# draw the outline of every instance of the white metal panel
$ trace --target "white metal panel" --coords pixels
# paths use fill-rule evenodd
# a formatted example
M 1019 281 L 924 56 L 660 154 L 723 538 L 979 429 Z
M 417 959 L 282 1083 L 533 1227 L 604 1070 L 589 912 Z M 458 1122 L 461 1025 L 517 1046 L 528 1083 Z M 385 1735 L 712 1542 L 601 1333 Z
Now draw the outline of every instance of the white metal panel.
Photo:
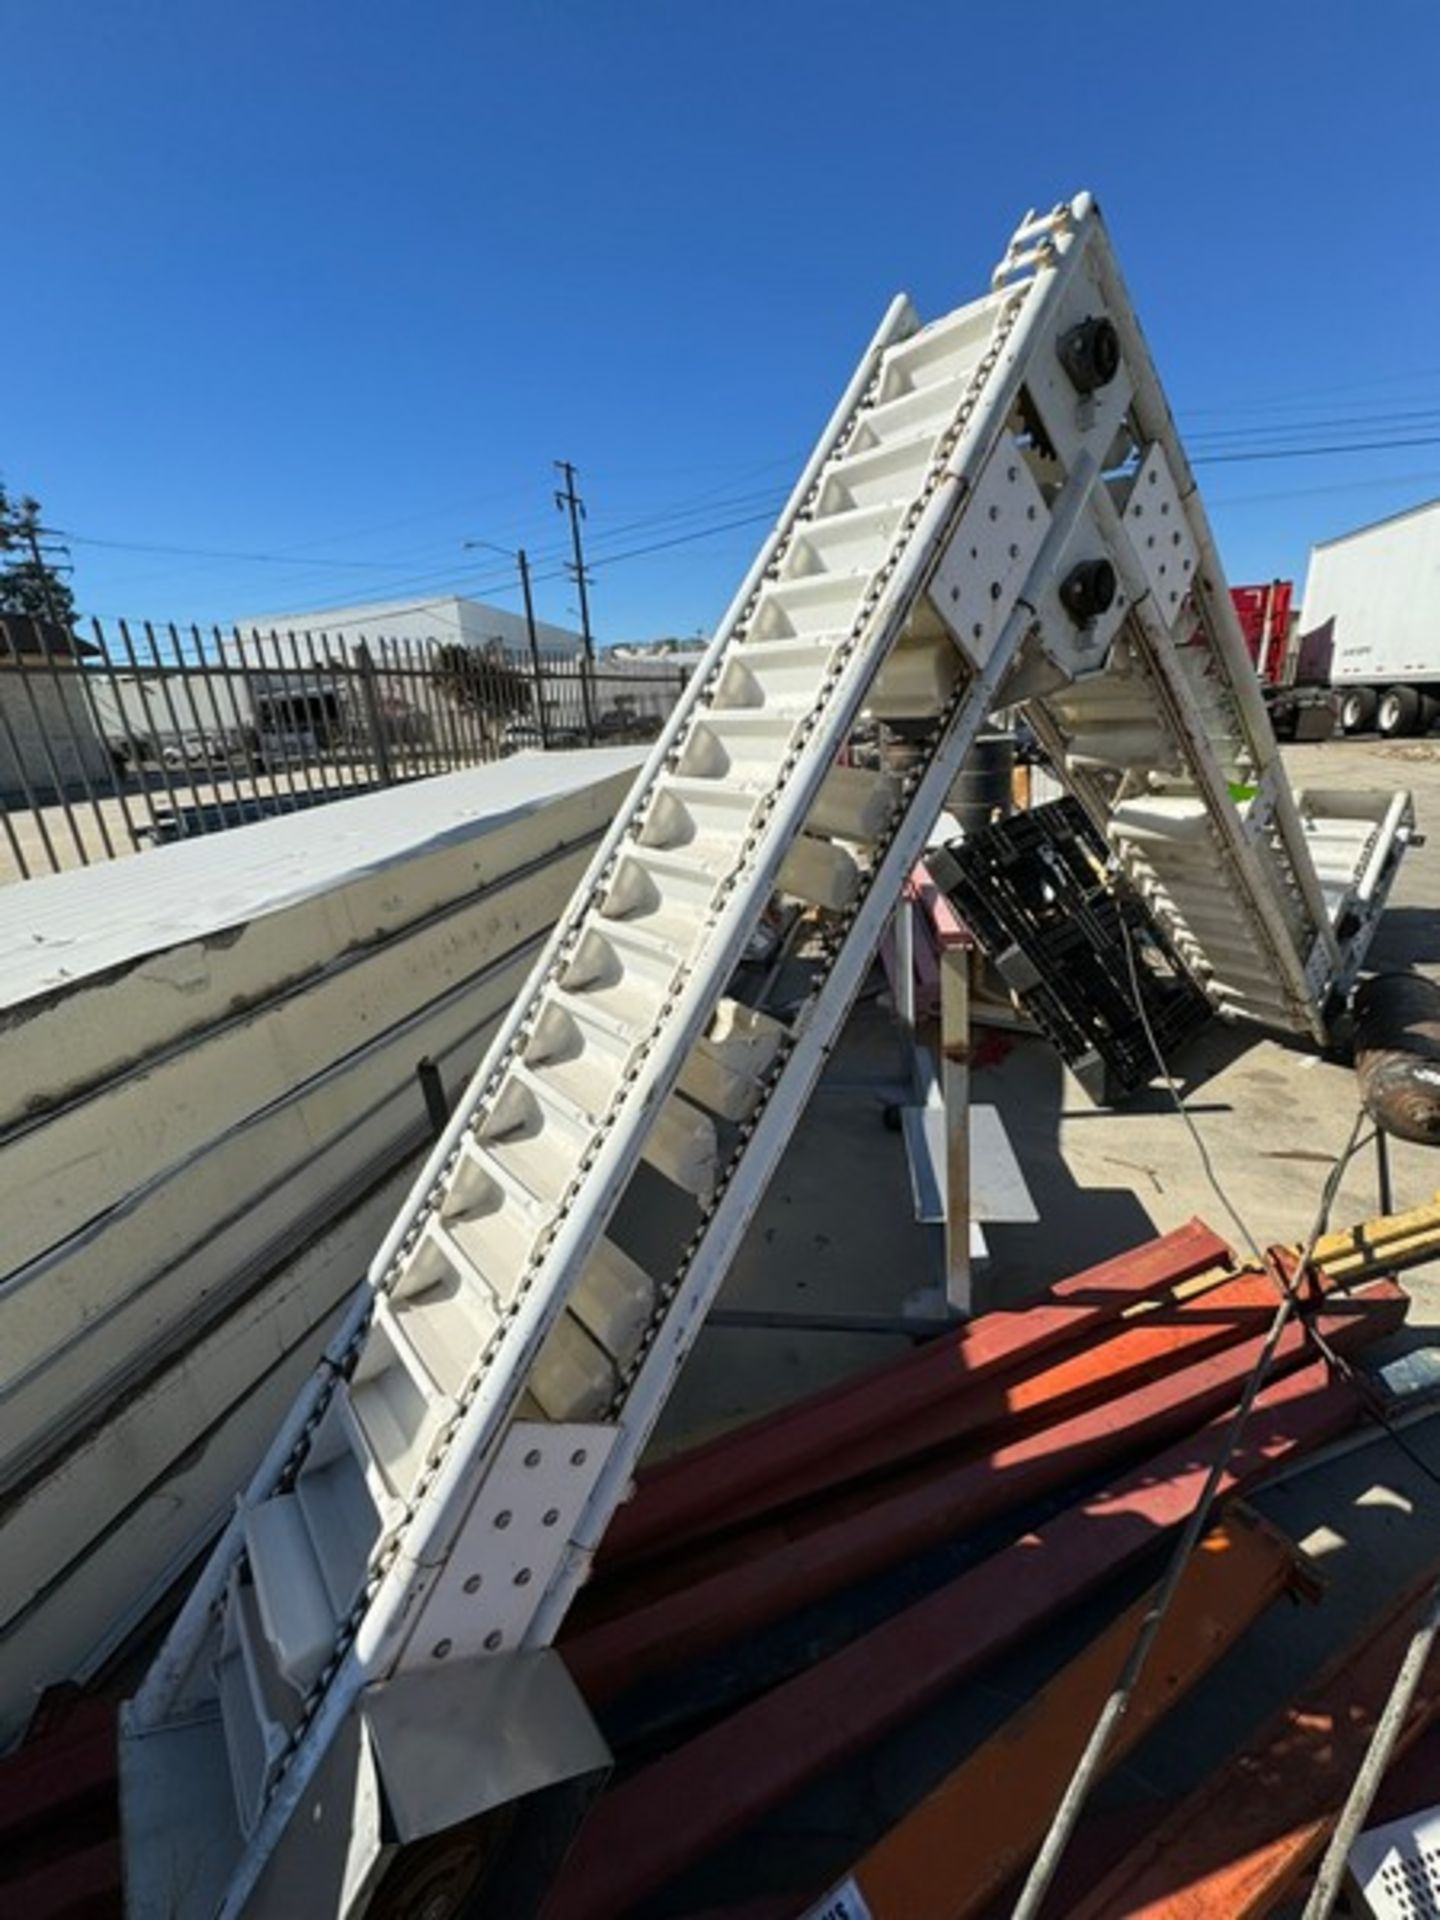
M 550 754 L 523 753 L 498 762 L 152 850 L 134 861 L 97 865 L 35 880 L 8 897 L 0 928 L 0 1006 L 16 1009 L 122 986 L 128 1004 L 125 1061 L 257 991 L 335 959 L 350 944 L 397 930 L 467 886 L 494 878 L 612 818 L 645 753 L 629 747 Z M 21 1078 L 26 1094 L 55 1088 L 42 1055 Z M 328 919 L 317 917 L 312 904 L 343 888 L 344 907 Z M 309 902 L 313 911 L 288 922 L 279 917 Z
M 571 1538 L 616 1440 L 615 1428 L 592 1424 L 521 1421 L 511 1426 L 476 1501 L 424 1600 L 408 1651 L 396 1671 L 434 1667 L 482 1656 L 512 1654 L 523 1644 L 534 1616 L 535 1597 L 549 1586 L 571 1548 Z
M 119 1073 L 84 1099 L 0 1142 L 4 1237 L 9 1266 L 20 1267 L 82 1223 L 125 1200 L 163 1167 L 187 1156 L 328 1068 L 383 1028 L 403 1021 L 466 979 L 476 981 L 488 962 L 548 932 L 584 868 L 588 850 L 584 845 L 453 908 L 381 946 L 359 950 L 345 962 L 215 1024 L 135 1071 Z M 74 1178 L 77 1165 L 86 1168 L 83 1185 Z
M 1136 476 L 1124 508 L 1124 526 L 1154 601 L 1167 627 L 1175 624 L 1188 597 L 1198 562 L 1198 553 L 1174 479 L 1160 444 L 1152 445 Z
M 1014 595 L 1028 575 L 1048 527 L 1048 514 L 1039 488 L 1023 458 L 1012 447 L 1001 446 L 992 457 L 975 488 L 963 538 L 950 543 L 931 583 L 930 598 L 957 642 L 974 666 L 983 668 L 1013 605 Z
M 1352 1845 L 1348 1865 L 1360 1911 L 1378 1920 L 1419 1920 L 1440 1911 L 1440 1808 L 1430 1807 L 1362 1833 Z

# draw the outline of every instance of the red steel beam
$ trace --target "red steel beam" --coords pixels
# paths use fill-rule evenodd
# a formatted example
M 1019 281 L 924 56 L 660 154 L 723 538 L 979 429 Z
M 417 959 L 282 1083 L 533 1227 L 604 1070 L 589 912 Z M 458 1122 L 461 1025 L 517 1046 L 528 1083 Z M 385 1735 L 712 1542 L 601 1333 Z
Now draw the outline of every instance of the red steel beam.
M 60 1817 L 73 1824 L 80 1805 L 117 1794 L 116 1712 L 112 1703 L 102 1701 L 73 1723 L 31 1743 L 24 1744 L 0 1761 L 0 1862 L 18 1852 L 34 1832 Z M 3 1868 L 0 1864 L 0 1893 L 3 1897 Z
M 614 1517 L 599 1556 L 601 1569 L 656 1553 L 669 1553 L 687 1539 L 712 1532 L 723 1515 L 743 1519 L 763 1505 L 768 1484 L 823 1459 L 858 1439 L 893 1426 L 964 1384 L 972 1384 L 1015 1369 L 1115 1318 L 1135 1302 L 1232 1260 L 1230 1247 L 1200 1220 L 1194 1218 L 1183 1227 L 1062 1281 L 1022 1311 L 988 1313 L 962 1330 L 693 1449 L 641 1475 L 637 1496 Z
M 583 1595 L 575 1611 L 574 1635 L 750 1560 L 777 1552 L 790 1539 L 845 1520 L 884 1499 L 889 1514 L 910 1487 L 934 1480 L 945 1464 L 936 1457 L 965 1443 L 967 1455 L 984 1443 L 1007 1447 L 1100 1401 L 1107 1402 L 1267 1328 L 1275 1306 L 1275 1282 L 1253 1269 L 1174 1301 L 1143 1300 L 1125 1317 L 1099 1328 L 1093 1341 L 1049 1366 L 979 1382 L 962 1381 L 904 1422 L 895 1422 L 769 1485 L 765 1497 L 775 1516 L 695 1543 L 628 1573 L 624 1568 Z
M 10 1920 L 123 1920 L 123 1873 L 119 1834 L 89 1843 L 74 1842 L 15 1882 L 0 1886 L 0 1911 Z
M 868 1496 L 866 1505 L 796 1534 L 694 1581 L 566 1636 L 562 1644 L 571 1673 L 592 1701 L 604 1700 L 636 1681 L 694 1658 L 933 1546 L 971 1530 L 1146 1445 L 1155 1446 L 1195 1427 L 1235 1400 L 1255 1361 L 1278 1302 L 1270 1278 L 1252 1273 L 1226 1285 L 1223 1318 L 1205 1317 L 1196 1327 L 1150 1315 L 1115 1341 L 1061 1365 L 1062 1393 L 1079 1379 L 1103 1382 L 1112 1347 L 1148 1355 L 1151 1366 L 1187 1358 L 1187 1342 L 1214 1342 L 1217 1324 L 1230 1342 L 1222 1350 L 980 1455 Z M 1333 1302 L 1325 1318 L 1339 1330 L 1366 1331 L 1377 1326 L 1375 1302 Z M 1273 1364 L 1277 1374 L 1298 1365 L 1306 1353 L 1305 1329 L 1293 1323 L 1282 1337 Z
M 36 1717 L 37 1733 L 0 1762 L 0 1916 L 22 1920 L 120 1920 L 122 1910 L 115 1707 L 109 1700 L 66 1697 L 62 1702 L 47 1698 Z
M 543 1911 L 545 1920 L 617 1920 L 644 1897 L 824 1772 L 863 1750 L 1145 1553 L 1191 1511 L 1229 1422 L 1227 1416 L 1128 1473 L 1105 1492 L 1091 1497 L 635 1775 L 597 1803 Z M 1220 1484 L 1223 1494 L 1246 1490 L 1287 1459 L 1344 1431 L 1362 1410 L 1357 1393 L 1315 1363 L 1264 1389 Z M 1403 1317 L 1404 1295 L 1382 1283 L 1372 1327 L 1350 1323 L 1348 1342 L 1394 1327 Z
M 1414 1629 L 1422 1616 L 1437 1573 L 1434 1566 L 1267 1725 L 1254 1741 L 1181 1801 L 1110 1874 L 1071 1910 L 1071 1920 L 1246 1920 L 1269 1913 L 1296 1884 L 1324 1846 L 1349 1790 Z M 1440 1653 L 1437 1649 L 1426 1668 L 1398 1747 L 1401 1752 L 1440 1717 Z
M 864 1912 L 874 1920 L 975 1920 L 1042 1841 L 1086 1740 L 1120 1673 L 1154 1600 L 1154 1589 L 1124 1611 L 1047 1685 L 864 1854 L 829 1898 L 838 1912 Z M 1285 1536 L 1239 1505 L 1196 1547 L 1105 1760 L 1108 1772 L 1183 1698 L 1282 1594 L 1304 1580 L 1301 1555 Z

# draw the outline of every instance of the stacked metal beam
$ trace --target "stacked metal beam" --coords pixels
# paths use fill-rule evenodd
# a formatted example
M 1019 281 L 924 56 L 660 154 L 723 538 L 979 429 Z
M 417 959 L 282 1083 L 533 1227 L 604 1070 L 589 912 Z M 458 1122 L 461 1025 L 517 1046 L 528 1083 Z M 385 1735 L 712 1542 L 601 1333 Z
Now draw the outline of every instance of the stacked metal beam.
M 858 1754 L 1148 1554 L 1189 1512 L 1261 1346 L 1276 1302 L 1269 1275 L 1214 1266 L 1214 1238 L 1198 1223 L 1127 1257 L 1132 1280 L 1125 1305 L 1126 1256 L 1066 1282 L 1026 1313 L 985 1316 L 962 1334 L 701 1449 L 693 1484 L 684 1479 L 684 1457 L 640 1486 L 628 1525 L 563 1650 L 594 1699 L 612 1700 L 649 1675 L 684 1693 L 686 1663 L 728 1645 L 743 1668 L 747 1635 L 930 1547 L 976 1537 L 981 1557 L 932 1591 L 798 1670 L 623 1780 L 592 1813 L 545 1912 L 545 1920 L 604 1920 L 631 1908 L 831 1769 Z M 1273 1371 L 1223 1483 L 1230 1495 L 1254 1487 L 1280 1464 L 1345 1428 L 1361 1411 L 1359 1396 L 1315 1363 L 1298 1324 L 1281 1339 Z M 1406 1301 L 1394 1283 L 1380 1280 L 1358 1295 L 1326 1300 L 1319 1321 L 1337 1348 L 1350 1351 L 1400 1324 Z M 1012 1535 L 1043 1495 L 1112 1475 L 999 1550 L 985 1544 L 984 1524 L 1006 1516 Z M 725 1485 L 727 1455 L 736 1463 L 737 1504 L 711 1509 L 709 1493 Z M 950 1864 L 985 1879 L 984 1844 Z M 823 1473 L 825 1433 L 834 1441 L 835 1479 Z M 903 1905 L 876 1908 L 877 1920 L 912 1912 Z M 762 1462 L 769 1457 L 776 1477 L 767 1492 Z M 797 1460 L 811 1475 L 797 1492 Z
M 1232 1268 L 1225 1243 L 1199 1221 L 1061 1282 L 1025 1311 L 995 1314 L 656 1467 L 644 1476 L 562 1650 L 616 1728 L 658 1681 L 676 1727 L 669 1748 L 600 1800 L 549 1900 L 545 1920 L 598 1920 L 624 1912 L 805 1786 L 1136 1567 L 1188 1513 L 1268 1318 L 1267 1279 Z M 1064 1749 L 1039 1733 L 1060 1723 L 1077 1738 L 1085 1703 L 1104 1687 L 1135 1617 L 1133 1606 L 1007 1729 L 856 1867 L 875 1920 L 977 1914 L 1032 1841 Z M 99 1900 L 118 1886 L 110 1727 L 87 1709 L 0 1768 L 1 1905 L 35 1913 L 36 1888 L 73 1881 Z M 1302 1564 L 1279 1536 L 1233 1506 L 1190 1582 L 1126 1737 L 1133 1740 L 1214 1663 L 1281 1589 L 1310 1586 Z M 1355 1421 L 1361 1402 L 1306 1359 L 1298 1329 L 1285 1344 L 1226 1485 L 1241 1492 Z M 922 1599 L 888 1599 L 867 1626 L 851 1609 L 856 1575 L 910 1564 L 921 1539 L 899 1516 L 958 1478 L 969 1495 L 941 1494 L 956 1566 Z M 667 1628 L 667 1605 L 682 1620 L 707 1582 L 738 1576 L 765 1599 L 757 1615 L 734 1607 L 705 1642 L 730 1677 L 720 1702 L 692 1626 Z M 1404 1297 L 1383 1281 L 1356 1297 L 1328 1301 L 1323 1324 L 1346 1351 L 1398 1324 Z M 779 1620 L 809 1602 L 800 1660 L 767 1665 L 757 1619 Z M 805 1539 L 861 1539 L 861 1554 L 828 1554 L 819 1586 L 808 1554 L 793 1555 L 786 1536 L 800 1512 L 818 1521 Z M 1004 1793 L 1004 1833 L 967 1815 L 1020 1767 L 1030 1793 Z M 912 1886 L 937 1864 L 945 1905 L 915 1907 Z M 984 1514 L 1004 1522 L 999 1536 L 975 1524 Z M 792 1920 L 801 1902 L 788 1899 L 774 1913 Z M 1384 1242 L 1388 1221 L 1364 1230 Z

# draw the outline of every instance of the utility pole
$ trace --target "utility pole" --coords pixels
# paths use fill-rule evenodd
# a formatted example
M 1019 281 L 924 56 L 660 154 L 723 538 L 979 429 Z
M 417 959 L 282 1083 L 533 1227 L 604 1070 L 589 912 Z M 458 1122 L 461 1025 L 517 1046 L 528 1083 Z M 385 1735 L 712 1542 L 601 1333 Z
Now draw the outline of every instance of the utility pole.
M 525 618 L 534 679 L 536 714 L 543 749 L 549 748 L 548 724 L 542 666 L 538 643 L 533 605 L 528 557 L 525 549 L 519 548 L 516 555 L 522 590 Z
M 534 611 L 528 556 L 523 548 L 512 551 L 485 539 L 471 539 L 462 543 L 466 549 L 482 548 L 512 559 L 516 562 L 519 574 L 534 683 L 536 717 L 543 749 L 549 747 L 549 732 L 546 711 L 542 661 L 539 648 Z
M 555 466 L 564 475 L 565 487 L 554 492 L 556 508 L 569 514 L 574 560 L 566 566 L 578 587 L 583 653 L 581 684 L 587 739 L 593 744 L 596 733 L 592 699 L 591 677 L 594 665 L 594 647 L 590 624 L 587 589 L 589 582 L 583 559 L 580 522 L 585 516 L 584 502 L 575 491 L 575 469 L 569 461 L 555 461 Z

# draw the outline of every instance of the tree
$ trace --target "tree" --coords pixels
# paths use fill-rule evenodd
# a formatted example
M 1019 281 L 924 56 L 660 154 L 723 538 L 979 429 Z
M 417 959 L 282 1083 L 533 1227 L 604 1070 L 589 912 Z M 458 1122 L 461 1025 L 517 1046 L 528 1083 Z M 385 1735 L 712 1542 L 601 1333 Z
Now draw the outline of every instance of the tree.
M 0 614 L 27 615 L 70 631 L 77 619 L 73 595 L 59 563 L 52 558 L 55 548 L 46 545 L 47 536 L 41 522 L 39 502 L 27 495 L 13 501 L 0 483 Z
M 459 642 L 447 642 L 436 649 L 430 671 L 435 684 L 456 708 L 475 714 L 492 727 L 511 716 L 533 713 L 531 677 L 510 662 L 499 647 L 480 648 Z

